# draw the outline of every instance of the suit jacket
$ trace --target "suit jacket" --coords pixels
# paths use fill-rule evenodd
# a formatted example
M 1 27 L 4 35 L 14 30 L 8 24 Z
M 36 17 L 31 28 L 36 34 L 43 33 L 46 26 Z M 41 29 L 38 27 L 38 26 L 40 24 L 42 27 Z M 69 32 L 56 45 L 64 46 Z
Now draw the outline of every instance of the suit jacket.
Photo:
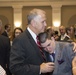
M 72 49 L 73 49 L 73 45 L 69 43 L 59 42 L 60 43 L 56 43 L 55 56 L 55 68 L 53 74 L 54 75 L 72 75 L 72 60 L 75 55 L 75 54 Z
M 6 31 L 5 31 L 1 34 L 3 35 L 7 37 L 8 37 L 8 35 Z
M 11 50 L 10 59 L 10 68 L 11 72 L 15 75 L 40 75 L 39 73 L 40 73 L 40 63 L 41 65 L 44 61 L 38 47 L 34 40 L 30 34 L 27 29 L 23 32 L 23 33 L 16 38 L 14 39 Z M 44 74 L 41 74 L 41 75 L 42 75 Z
M 47 62 L 52 62 L 52 60 L 49 53 L 45 51 L 45 55 L 46 55 Z
M 61 35 L 60 35 L 57 41 L 63 41 L 65 42 L 69 40 L 69 37 L 66 36 L 63 40 L 61 40 Z
M 0 64 L 6 71 L 7 69 L 7 73 L 9 69 L 9 57 L 10 47 L 10 43 L 9 38 L 6 37 L 2 35 L 0 35 Z M 6 66 L 7 63 L 7 68 Z M 9 75 L 8 73 L 7 75 Z
M 52 60 L 49 53 L 45 51 L 44 52 L 46 56 L 47 62 L 52 62 Z M 54 74 L 53 73 L 53 71 L 48 74 L 50 75 Z

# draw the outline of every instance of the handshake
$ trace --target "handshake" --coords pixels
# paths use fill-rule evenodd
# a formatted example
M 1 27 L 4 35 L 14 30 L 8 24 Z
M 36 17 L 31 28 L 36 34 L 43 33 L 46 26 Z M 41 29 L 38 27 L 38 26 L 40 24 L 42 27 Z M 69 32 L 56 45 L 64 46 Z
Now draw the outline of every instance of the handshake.
M 53 62 L 49 62 L 47 63 L 42 63 L 40 66 L 40 72 L 43 73 L 52 72 L 54 70 L 55 66 Z

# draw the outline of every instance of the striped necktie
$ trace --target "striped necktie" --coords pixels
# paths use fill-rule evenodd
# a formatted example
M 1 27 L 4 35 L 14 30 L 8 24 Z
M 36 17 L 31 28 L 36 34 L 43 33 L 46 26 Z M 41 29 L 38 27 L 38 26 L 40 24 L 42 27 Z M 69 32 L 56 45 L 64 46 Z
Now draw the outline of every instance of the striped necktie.
M 46 59 L 43 51 L 39 40 L 38 41 L 38 37 L 36 38 L 37 40 L 37 44 L 38 46 L 43 59 L 44 59 L 45 62 L 46 60 Z

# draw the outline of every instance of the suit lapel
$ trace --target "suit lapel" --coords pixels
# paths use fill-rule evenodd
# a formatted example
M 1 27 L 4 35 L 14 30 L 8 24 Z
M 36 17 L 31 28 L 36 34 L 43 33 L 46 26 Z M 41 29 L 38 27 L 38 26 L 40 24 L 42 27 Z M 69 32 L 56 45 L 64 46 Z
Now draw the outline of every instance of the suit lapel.
M 33 50 L 36 51 L 37 55 L 39 56 L 41 60 L 43 60 L 42 56 L 39 50 L 39 48 L 36 43 L 27 29 L 26 30 L 26 34 L 32 46 L 36 49 Z
M 56 48 L 55 46 L 55 61 L 57 61 L 59 54 L 59 43 L 57 41 L 55 44 Z

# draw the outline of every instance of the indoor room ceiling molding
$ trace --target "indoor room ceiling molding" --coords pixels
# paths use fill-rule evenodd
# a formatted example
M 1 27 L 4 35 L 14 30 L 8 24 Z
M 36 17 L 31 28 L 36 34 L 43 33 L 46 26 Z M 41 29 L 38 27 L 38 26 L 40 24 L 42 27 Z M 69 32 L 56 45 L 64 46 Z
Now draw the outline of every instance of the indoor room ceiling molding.
M 0 0 L 0 7 L 4 7 L 17 5 L 28 6 L 57 6 L 61 5 L 59 6 L 66 5 L 76 5 L 76 0 L 68 0 L 70 1 L 66 0 L 54 0 L 56 1 L 50 0 L 45 1 L 47 0 L 42 1 L 44 0 L 27 0 L 29 1 L 25 0 Z
M 76 0 L 0 0 L 0 1 L 4 1 L 2 2 L 7 1 L 26 1 L 24 2 L 29 1 L 38 1 L 36 2 L 41 1 L 39 2 L 44 1 L 42 2 L 47 1 L 54 1 L 52 2 L 61 1 L 76 1 Z

